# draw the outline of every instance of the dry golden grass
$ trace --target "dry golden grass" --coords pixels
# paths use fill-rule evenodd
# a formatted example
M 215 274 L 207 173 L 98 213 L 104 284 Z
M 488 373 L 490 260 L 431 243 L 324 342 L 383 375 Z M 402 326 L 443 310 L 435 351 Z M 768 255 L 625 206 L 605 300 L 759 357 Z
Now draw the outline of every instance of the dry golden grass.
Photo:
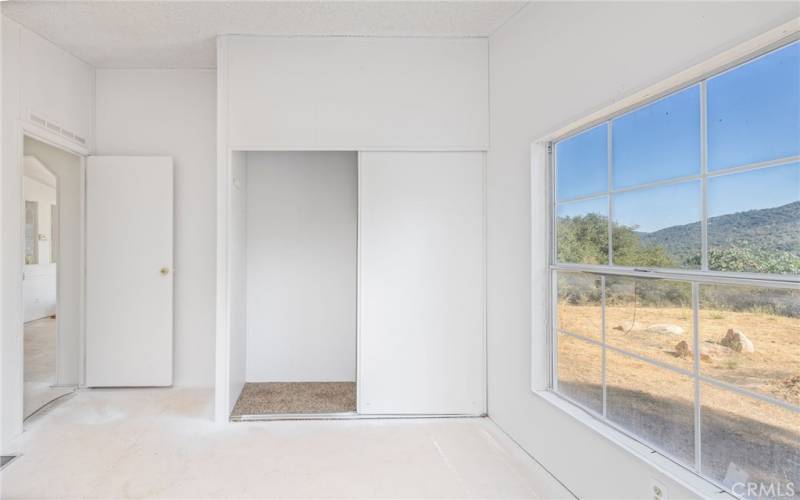
M 800 319 L 761 313 L 701 310 L 699 320 L 700 344 L 720 352 L 709 361 L 701 361 L 701 372 L 714 378 L 800 406 Z M 606 307 L 606 340 L 609 345 L 630 351 L 689 371 L 693 371 L 693 358 L 679 358 L 675 352 L 675 345 L 682 340 L 693 346 L 692 312 L 690 308 L 614 307 Z M 601 336 L 601 312 L 598 306 L 575 306 L 561 303 L 558 309 L 559 329 L 599 340 Z M 738 353 L 716 346 L 730 328 L 743 332 L 755 345 L 755 353 Z M 680 326 L 686 332 L 681 336 L 647 332 L 647 327 L 655 324 L 670 324 Z
M 755 477 L 765 481 L 800 481 L 800 413 L 705 383 L 701 385 L 703 459 L 704 473 L 721 481 L 730 462 L 745 466 Z M 754 343 L 755 353 L 741 353 L 715 347 L 721 354 L 701 362 L 701 374 L 800 406 L 800 319 L 750 312 L 702 310 L 699 317 L 700 344 L 716 345 L 730 328 L 741 331 Z M 609 418 L 689 464 L 693 463 L 694 382 L 692 378 L 607 350 L 606 373 Z M 693 372 L 693 357 L 681 358 L 675 354 L 675 345 L 683 339 L 693 346 L 692 312 L 687 308 L 636 308 L 635 317 L 633 307 L 607 307 L 606 341 L 610 345 Z M 558 379 L 560 391 L 598 412 L 602 412 L 601 347 L 569 336 L 559 335 L 558 356 Z M 559 325 L 561 329 L 600 340 L 600 307 L 559 304 Z M 653 324 L 671 324 L 681 326 L 685 331 L 682 336 L 647 332 L 646 327 Z M 622 331 L 613 327 L 624 325 Z

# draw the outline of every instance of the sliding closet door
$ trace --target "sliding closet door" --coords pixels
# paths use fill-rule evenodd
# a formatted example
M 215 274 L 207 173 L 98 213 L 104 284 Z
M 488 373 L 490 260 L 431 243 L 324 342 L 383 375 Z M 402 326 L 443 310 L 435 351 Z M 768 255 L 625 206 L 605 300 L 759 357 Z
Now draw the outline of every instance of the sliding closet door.
M 419 153 L 361 153 L 359 167 L 360 284 L 359 295 L 359 412 L 366 414 L 480 414 L 485 412 L 484 271 L 484 206 L 483 183 L 485 158 L 483 153 Z

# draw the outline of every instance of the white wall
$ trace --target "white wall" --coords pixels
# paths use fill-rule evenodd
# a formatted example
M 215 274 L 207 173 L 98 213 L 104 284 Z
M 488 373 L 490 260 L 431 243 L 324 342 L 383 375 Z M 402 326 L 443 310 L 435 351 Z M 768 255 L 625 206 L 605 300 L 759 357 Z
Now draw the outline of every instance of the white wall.
M 345 37 L 284 38 L 243 36 L 226 37 L 230 57 L 220 69 L 227 72 L 229 107 L 229 146 L 243 150 L 269 145 L 273 149 L 306 149 L 351 150 L 408 148 L 486 150 L 488 138 L 488 79 L 486 39 L 382 38 Z
M 56 313 L 56 263 L 51 263 L 52 227 L 51 206 L 56 205 L 56 188 L 31 177 L 23 176 L 23 198 L 25 202 L 37 202 L 37 234 L 33 237 L 37 239 L 38 251 L 38 261 L 34 264 L 25 264 L 24 269 L 23 294 L 23 314 L 25 322 L 43 318 Z M 42 235 L 47 239 L 39 240 L 38 235 Z
M 22 94 L 21 98 L 22 118 L 28 121 L 31 113 L 50 122 L 49 128 L 56 126 L 62 128 L 57 132 L 63 136 L 68 136 L 90 149 L 92 144 L 93 132 L 93 122 L 92 109 L 94 94 L 94 69 L 87 64 L 73 57 L 40 36 L 22 27 L 20 31 L 21 41 Z
M 80 381 L 82 306 L 84 268 L 83 245 L 84 223 L 83 202 L 84 198 L 83 183 L 84 179 L 83 166 L 80 157 L 30 138 L 25 137 L 23 149 L 26 155 L 34 156 L 47 166 L 57 177 L 59 232 L 58 265 L 57 272 L 58 276 L 57 285 L 59 294 L 57 325 L 59 335 L 57 372 L 57 383 L 61 385 L 77 385 Z
M 175 179 L 175 300 L 175 369 L 174 384 L 181 386 L 212 386 L 214 377 L 215 237 L 215 210 L 216 160 L 215 152 L 216 136 L 216 84 L 214 70 L 97 70 L 96 118 L 97 130 L 96 153 L 100 155 L 166 155 L 174 157 Z
M 357 211 L 357 154 L 353 152 L 249 152 L 247 158 L 247 382 L 289 381 L 355 381 L 356 357 Z
M 617 100 L 799 15 L 797 3 L 597 3 L 546 3 L 530 5 L 490 38 L 492 148 L 489 155 L 488 182 L 488 250 L 489 416 L 581 498 L 643 498 L 651 495 L 649 478 L 660 476 L 654 469 L 530 393 L 531 333 L 542 337 L 546 315 L 546 288 L 539 286 L 531 297 L 531 280 L 546 284 L 547 263 L 544 171 L 530 177 L 531 142 Z M 687 489 L 667 480 L 670 498 L 693 497 Z M 534 211 L 533 242 L 531 247 L 531 198 Z M 537 351 L 537 363 L 545 358 Z
M 86 151 L 85 147 L 56 130 L 39 125 L 31 120 L 31 112 L 69 127 L 71 131 L 82 134 L 87 146 L 92 144 L 93 115 L 94 69 L 88 65 L 8 19 L 2 17 L 2 173 L 2 245 L 3 249 L 2 274 L 2 367 L 2 442 L 7 443 L 10 438 L 22 432 L 22 253 L 23 248 L 22 217 L 22 125 L 41 135 L 75 149 Z

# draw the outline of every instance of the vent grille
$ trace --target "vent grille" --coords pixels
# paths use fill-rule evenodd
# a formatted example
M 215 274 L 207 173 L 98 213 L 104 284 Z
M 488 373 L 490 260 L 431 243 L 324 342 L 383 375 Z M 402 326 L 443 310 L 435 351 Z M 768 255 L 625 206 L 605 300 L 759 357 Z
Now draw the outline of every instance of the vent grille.
M 43 118 L 33 114 L 31 114 L 30 117 L 31 121 L 40 125 L 46 127 L 47 121 Z
M 65 128 L 34 113 L 30 113 L 29 117 L 32 122 L 64 137 L 72 141 L 85 145 L 87 140 L 74 132 Z

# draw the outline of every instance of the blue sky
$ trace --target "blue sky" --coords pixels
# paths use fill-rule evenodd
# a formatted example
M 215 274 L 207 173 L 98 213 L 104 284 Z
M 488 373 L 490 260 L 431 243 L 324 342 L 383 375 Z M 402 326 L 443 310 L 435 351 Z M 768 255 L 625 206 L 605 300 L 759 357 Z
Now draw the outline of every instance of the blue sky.
M 707 83 L 708 167 L 710 172 L 725 168 L 800 155 L 800 41 L 709 79 Z M 700 86 L 696 85 L 612 120 L 613 189 L 627 188 L 646 183 L 700 173 Z M 709 216 L 777 206 L 800 200 L 800 167 L 796 164 L 709 179 Z M 614 196 L 614 218 L 620 223 L 639 226 L 641 231 L 652 231 L 673 225 L 698 221 L 700 208 L 699 182 L 622 193 Z M 603 124 L 556 144 L 557 184 L 557 199 L 562 200 L 606 191 L 608 182 L 607 124 Z M 559 212 L 569 216 L 592 209 L 592 203 L 566 204 Z M 604 197 L 595 207 L 606 206 Z

